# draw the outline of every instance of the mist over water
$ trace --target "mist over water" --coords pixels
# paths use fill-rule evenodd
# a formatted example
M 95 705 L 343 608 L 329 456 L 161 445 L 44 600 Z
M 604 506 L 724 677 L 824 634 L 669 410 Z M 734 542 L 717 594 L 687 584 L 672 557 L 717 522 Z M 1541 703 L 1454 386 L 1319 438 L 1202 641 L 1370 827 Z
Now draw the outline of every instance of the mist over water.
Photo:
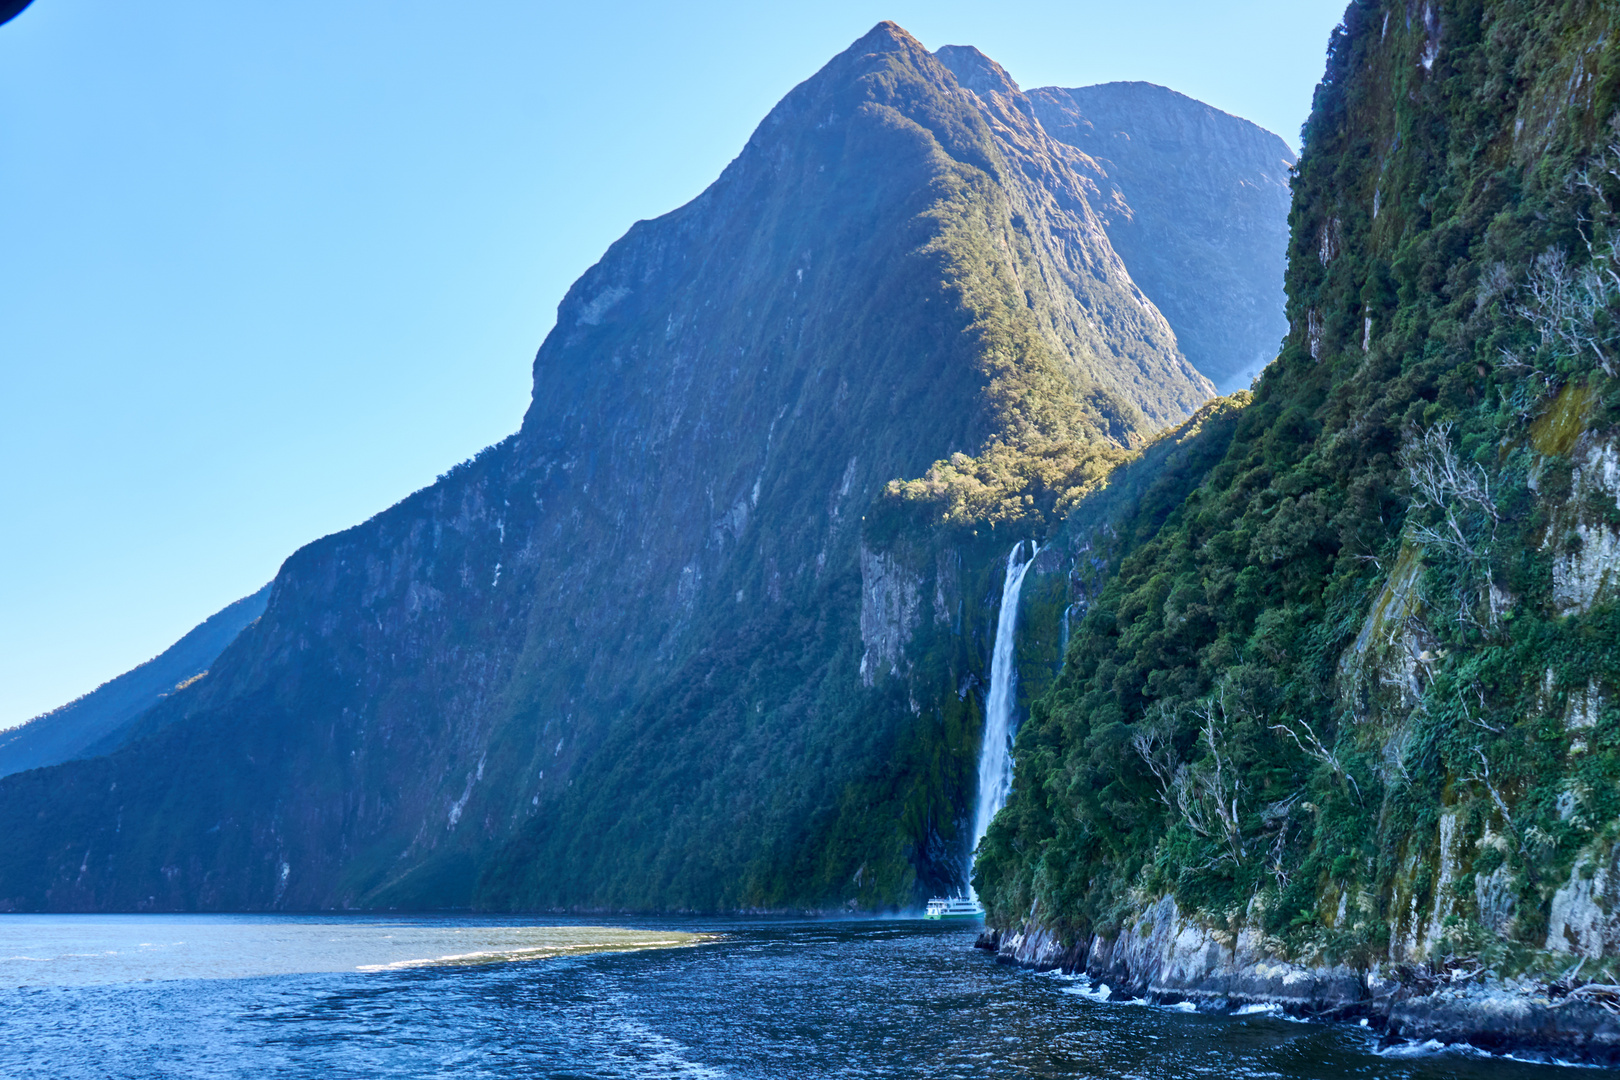
M 633 929 L 717 933 L 719 939 L 689 947 L 480 964 L 221 976 L 244 941 L 259 966 L 281 957 L 375 957 L 377 920 L 175 916 L 98 920 L 69 917 L 0 918 L 0 947 L 94 935 L 98 945 L 131 950 L 165 937 L 201 943 L 166 967 L 147 954 L 146 982 L 53 984 L 36 974 L 30 985 L 0 985 L 0 1075 L 9 1078 L 303 1077 L 792 1078 L 1235 1078 L 1334 1080 L 1341 1077 L 1489 1080 L 1616 1075 L 1432 1052 L 1380 1057 L 1361 1029 L 1302 1023 L 1274 1017 L 1184 1014 L 1141 1005 L 1099 1002 L 1086 984 L 1009 968 L 971 947 L 978 926 L 901 921 L 646 920 Z M 545 929 L 470 919 L 391 919 L 386 925 L 430 938 L 532 933 Z

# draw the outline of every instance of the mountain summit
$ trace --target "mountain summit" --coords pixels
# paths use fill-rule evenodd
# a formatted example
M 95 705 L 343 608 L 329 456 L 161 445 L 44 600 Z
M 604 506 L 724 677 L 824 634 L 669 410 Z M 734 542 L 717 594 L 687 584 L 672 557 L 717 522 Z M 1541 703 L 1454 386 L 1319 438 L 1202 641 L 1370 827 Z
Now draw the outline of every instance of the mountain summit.
M 993 595 L 984 578 L 1006 555 L 995 529 L 936 525 L 893 512 L 886 486 L 948 463 L 1042 461 L 1061 471 L 1121 456 L 1195 410 L 1214 389 L 1179 350 L 1175 326 L 1135 282 L 1096 206 L 1108 178 L 1097 162 L 1047 133 L 1031 99 L 975 50 L 929 52 L 897 26 L 882 23 L 782 99 L 711 188 L 672 214 L 635 224 L 569 291 L 534 364 L 534 400 L 518 432 L 372 520 L 299 549 L 276 575 L 265 611 L 196 680 L 151 708 L 116 753 L 0 779 L 0 818 L 12 839 L 0 856 L 0 908 L 149 910 L 455 906 L 725 909 L 813 904 L 894 905 L 961 884 Z M 894 554 L 932 546 L 936 581 L 926 597 Z

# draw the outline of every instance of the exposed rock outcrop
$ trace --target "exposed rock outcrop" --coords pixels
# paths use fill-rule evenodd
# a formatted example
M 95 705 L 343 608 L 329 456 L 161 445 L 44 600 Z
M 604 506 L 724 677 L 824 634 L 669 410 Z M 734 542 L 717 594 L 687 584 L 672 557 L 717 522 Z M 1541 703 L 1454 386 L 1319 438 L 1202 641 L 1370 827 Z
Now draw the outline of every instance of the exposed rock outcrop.
M 1389 1040 L 1471 1045 L 1488 1051 L 1608 1064 L 1620 1063 L 1620 1016 L 1605 1008 L 1601 1000 L 1534 982 L 1450 977 L 1450 973 L 1387 964 L 1360 971 L 1343 964 L 1304 964 L 1288 959 L 1282 942 L 1268 941 L 1257 931 L 1217 932 L 1189 918 L 1167 897 L 1151 905 L 1119 935 L 1070 944 L 1034 920 L 1012 933 L 987 928 L 976 943 L 1005 962 L 1041 971 L 1057 970 L 1107 987 L 1111 1000 L 1143 999 L 1162 1004 L 1192 1002 L 1202 1010 L 1231 1011 L 1247 1006 L 1275 1006 L 1294 1016 L 1321 1020 L 1360 1021 L 1375 1027 Z

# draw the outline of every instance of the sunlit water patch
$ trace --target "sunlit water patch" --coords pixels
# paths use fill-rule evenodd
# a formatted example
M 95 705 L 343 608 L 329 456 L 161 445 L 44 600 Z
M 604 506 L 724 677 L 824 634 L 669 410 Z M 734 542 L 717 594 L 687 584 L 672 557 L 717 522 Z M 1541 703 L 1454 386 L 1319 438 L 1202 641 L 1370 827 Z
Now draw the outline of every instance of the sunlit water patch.
M 540 925 L 541 920 L 154 917 L 108 918 L 0 917 L 4 983 L 0 985 L 0 1077 L 69 1080 L 81 1077 L 333 1077 L 756 1078 L 760 1079 L 1052 1077 L 1331 1080 L 1343 1077 L 1494 1080 L 1605 1074 L 1470 1056 L 1447 1048 L 1414 1047 L 1407 1057 L 1379 1053 L 1373 1035 L 1359 1028 L 1299 1022 L 1259 1011 L 1229 1016 L 1150 1007 L 1084 981 L 1037 975 L 1004 966 L 970 947 L 976 928 L 915 921 L 827 922 L 652 920 L 630 926 Z
M 706 939 L 690 932 L 623 927 L 493 924 L 451 919 L 349 919 L 242 916 L 0 916 L 0 987 L 65 986 L 136 983 L 156 980 L 229 979 L 355 971 L 374 972 L 435 965 L 460 966 L 545 959 L 593 953 L 692 946 Z

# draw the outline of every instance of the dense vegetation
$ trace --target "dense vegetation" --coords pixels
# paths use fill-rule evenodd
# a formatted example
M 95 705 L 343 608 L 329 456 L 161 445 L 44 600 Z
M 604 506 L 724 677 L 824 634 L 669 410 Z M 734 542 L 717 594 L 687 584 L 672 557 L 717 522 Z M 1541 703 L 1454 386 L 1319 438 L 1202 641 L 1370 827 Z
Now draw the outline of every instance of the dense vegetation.
M 1620 662 L 1620 611 L 1599 551 L 1620 523 L 1615 490 L 1596 479 L 1618 410 L 1620 152 L 1612 123 L 1620 96 L 1619 12 L 1590 0 L 1452 0 L 1432 5 L 1356 0 L 1333 37 L 1296 177 L 1287 290 L 1291 331 L 1220 461 L 1163 523 L 1141 519 L 1122 530 L 1104 590 L 1073 634 L 1063 672 L 1018 735 L 1015 795 L 982 846 L 975 874 L 998 926 L 1031 916 L 1074 937 L 1114 933 L 1165 893 L 1215 927 L 1259 926 L 1298 955 L 1365 962 L 1380 956 L 1474 956 L 1504 972 L 1542 965 L 1553 892 L 1607 865 L 1620 824 L 1620 718 L 1612 704 Z M 1602 579 L 1582 594 L 1582 565 Z
M 926 519 L 957 526 L 983 522 L 1044 529 L 1066 517 L 1082 497 L 1101 486 L 1113 469 L 1132 457 L 1128 451 L 1099 440 L 1080 440 L 1042 441 L 1027 449 L 999 441 L 977 457 L 959 452 L 932 465 L 922 479 L 890 481 L 885 492 L 889 498 L 926 509 Z

